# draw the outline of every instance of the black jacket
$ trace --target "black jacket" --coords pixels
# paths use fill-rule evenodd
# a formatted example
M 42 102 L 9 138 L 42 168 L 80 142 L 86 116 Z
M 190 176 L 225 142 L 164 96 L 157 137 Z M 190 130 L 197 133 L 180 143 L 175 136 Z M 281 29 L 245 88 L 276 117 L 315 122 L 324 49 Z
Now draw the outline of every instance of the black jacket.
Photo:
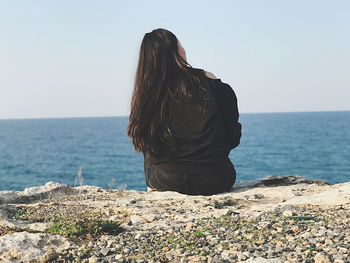
M 170 117 L 169 121 L 173 132 L 173 137 L 169 143 L 161 145 L 161 148 L 157 154 L 150 156 L 149 160 L 145 160 L 145 165 L 146 183 L 151 187 L 161 190 L 173 190 L 189 194 L 207 194 L 223 191 L 231 186 L 235 180 L 235 170 L 228 156 L 231 150 L 239 145 L 241 136 L 241 125 L 238 121 L 239 116 L 236 95 L 230 86 L 219 79 L 206 78 L 202 70 L 197 70 L 198 74 L 202 74 L 207 82 L 207 96 L 208 98 L 206 114 L 201 113 L 193 103 L 189 103 L 185 101 L 170 104 Z M 177 181 L 180 185 L 174 186 Z M 204 182 L 209 185 L 200 185 Z M 180 189 L 184 187 L 188 189 Z

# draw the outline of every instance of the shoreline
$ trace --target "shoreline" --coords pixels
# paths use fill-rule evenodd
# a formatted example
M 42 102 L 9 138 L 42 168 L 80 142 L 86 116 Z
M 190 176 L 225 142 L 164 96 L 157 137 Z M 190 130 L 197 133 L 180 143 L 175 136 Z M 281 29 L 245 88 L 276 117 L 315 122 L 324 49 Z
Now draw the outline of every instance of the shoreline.
M 340 184 L 330 185 L 323 180 L 310 180 L 296 176 L 283 177 L 271 176 L 258 180 L 238 183 L 230 192 L 209 196 L 189 196 L 173 192 L 149 192 L 130 190 L 107 190 L 94 186 L 82 186 L 76 187 L 50 182 L 44 186 L 27 188 L 23 191 L 0 191 L 0 261 L 7 262 L 93 262 L 274 262 L 350 262 L 350 237 L 345 234 L 350 232 L 350 182 Z M 77 222 L 97 222 L 103 231 L 86 231 L 81 233 L 53 232 L 52 226 L 58 226 L 59 217 L 67 222 L 73 218 Z M 90 225 L 81 225 L 87 229 Z M 109 227 L 104 229 L 107 222 Z

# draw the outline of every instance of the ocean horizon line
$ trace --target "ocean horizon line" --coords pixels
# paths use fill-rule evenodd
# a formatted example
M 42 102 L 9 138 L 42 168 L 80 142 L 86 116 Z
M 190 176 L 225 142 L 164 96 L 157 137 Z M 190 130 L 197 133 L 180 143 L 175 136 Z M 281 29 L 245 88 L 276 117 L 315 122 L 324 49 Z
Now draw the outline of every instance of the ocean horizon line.
M 0 121 L 7 120 L 32 120 L 63 119 L 77 119 L 98 118 L 117 118 L 122 117 L 120 118 L 130 117 L 127 115 L 100 115 L 98 116 L 57 116 L 59 117 L 54 116 L 50 117 L 51 116 L 37 117 L 17 117 L 11 118 L 13 117 L 5 118 L 0 118 Z M 285 114 L 304 113 L 330 113 L 335 112 L 333 113 L 342 112 L 350 112 L 350 110 L 321 110 L 317 111 L 292 111 L 266 112 L 240 112 L 240 115 L 259 114 Z

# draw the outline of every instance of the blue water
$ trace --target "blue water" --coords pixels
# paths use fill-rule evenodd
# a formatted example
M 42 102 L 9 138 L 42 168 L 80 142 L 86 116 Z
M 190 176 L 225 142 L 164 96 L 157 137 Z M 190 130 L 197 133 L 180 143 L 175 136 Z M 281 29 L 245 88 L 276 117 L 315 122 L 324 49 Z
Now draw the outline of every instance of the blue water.
M 73 186 L 79 167 L 82 167 L 83 185 L 97 185 L 108 189 L 114 179 L 113 189 L 126 184 L 128 189 L 146 190 L 143 171 L 143 155 L 134 152 L 130 139 L 126 136 L 127 117 L 96 118 L 31 119 L 21 120 L 0 120 L 0 190 L 22 190 L 27 187 L 41 185 L 49 181 L 55 181 Z M 280 113 L 258 114 L 241 114 L 240 119 L 243 127 L 241 143 L 239 147 L 231 151 L 230 157 L 235 165 L 237 172 L 237 182 L 260 178 L 270 175 L 299 175 L 311 179 L 327 179 L 331 184 L 349 181 L 350 177 L 350 112 L 315 112 L 313 113 Z

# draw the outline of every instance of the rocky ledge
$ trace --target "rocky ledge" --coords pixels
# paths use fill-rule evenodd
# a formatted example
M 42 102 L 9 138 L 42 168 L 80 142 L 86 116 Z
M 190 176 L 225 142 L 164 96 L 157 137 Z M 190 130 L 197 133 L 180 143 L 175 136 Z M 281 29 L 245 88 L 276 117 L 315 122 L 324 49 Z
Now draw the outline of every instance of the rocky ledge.
M 0 191 L 0 262 L 191 262 L 333 262 L 350 262 L 350 183 L 331 185 L 321 180 L 309 180 L 296 176 L 279 177 L 271 176 L 263 179 L 238 184 L 229 192 L 211 196 L 189 196 L 172 192 L 153 192 L 109 190 L 93 186 L 72 187 L 49 181 L 45 186 L 29 188 L 22 192 L 16 191 Z

